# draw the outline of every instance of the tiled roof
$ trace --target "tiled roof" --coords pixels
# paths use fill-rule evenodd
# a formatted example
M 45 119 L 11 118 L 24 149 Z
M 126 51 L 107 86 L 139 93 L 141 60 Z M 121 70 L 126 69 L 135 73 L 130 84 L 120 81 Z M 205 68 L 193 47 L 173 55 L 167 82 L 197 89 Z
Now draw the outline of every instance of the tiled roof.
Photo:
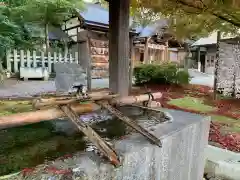
M 163 33 L 163 28 L 166 28 L 168 26 L 167 21 L 166 19 L 161 19 L 154 22 L 155 23 L 149 24 L 149 25 L 145 27 L 141 27 L 141 26 L 136 28 L 136 32 L 140 33 L 139 36 L 140 37 L 149 37 L 156 34 L 157 33 Z
M 194 46 L 201 46 L 208 45 L 212 45 L 217 43 L 217 32 L 215 32 L 211 33 L 208 37 L 201 38 L 191 45 Z M 229 35 L 225 35 L 220 38 L 222 39 L 229 39 L 235 37 L 230 35 Z
M 92 22 L 105 24 L 108 25 L 109 25 L 109 11 L 108 9 L 103 7 L 99 4 L 89 3 L 85 3 L 83 11 L 82 9 L 79 14 L 84 18 L 84 20 Z M 132 20 L 130 17 L 130 25 L 132 24 Z

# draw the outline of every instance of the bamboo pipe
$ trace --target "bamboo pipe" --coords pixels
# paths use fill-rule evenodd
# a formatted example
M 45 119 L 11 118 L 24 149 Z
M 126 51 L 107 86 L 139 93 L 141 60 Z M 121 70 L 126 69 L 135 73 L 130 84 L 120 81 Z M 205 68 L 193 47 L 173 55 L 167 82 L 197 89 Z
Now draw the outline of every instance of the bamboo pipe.
M 78 98 L 76 97 L 62 97 L 58 98 L 52 97 L 54 98 L 42 98 L 33 100 L 33 104 L 35 108 L 40 108 L 46 106 L 58 105 L 63 104 L 69 104 L 73 103 L 77 101 L 81 101 L 82 100 Z M 107 100 L 112 99 L 118 97 L 118 95 L 109 95 L 109 92 L 105 91 L 103 92 L 94 92 L 90 94 L 89 95 L 89 99 L 85 100 L 86 101 L 104 100 Z
M 1 116 L 0 117 L 0 129 L 23 125 L 28 124 L 35 123 L 43 121 L 51 120 L 59 118 L 65 116 L 65 115 L 60 109 L 52 107 L 53 108 L 39 110 L 35 111 L 20 113 L 11 115 Z M 138 103 L 146 101 L 150 98 L 149 97 L 146 93 L 145 95 L 135 96 L 121 97 L 113 98 L 112 102 L 110 100 L 110 104 L 115 104 L 124 105 Z M 72 104 L 71 107 L 76 113 L 81 114 L 88 113 L 97 110 L 101 108 L 100 106 L 92 102 L 88 102 L 90 103 L 82 104 Z M 162 97 L 162 95 L 159 91 L 158 93 L 154 93 L 152 94 L 155 99 L 158 99 Z
M 65 116 L 65 115 L 59 108 L 51 107 L 53 108 L 39 110 L 35 111 L 19 113 L 0 117 L 0 129 L 6 128 L 23 125 L 35 123 L 43 121 L 46 121 L 56 119 Z M 72 104 L 71 107 L 73 110 L 79 114 L 88 113 L 99 109 L 101 108 L 97 105 L 93 103 L 89 103 L 85 104 Z

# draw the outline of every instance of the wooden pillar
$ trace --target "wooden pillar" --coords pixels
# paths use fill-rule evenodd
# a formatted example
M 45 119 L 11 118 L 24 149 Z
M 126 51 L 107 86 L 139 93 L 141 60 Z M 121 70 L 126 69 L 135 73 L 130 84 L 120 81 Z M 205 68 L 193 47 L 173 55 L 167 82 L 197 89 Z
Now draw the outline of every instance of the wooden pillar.
M 89 42 L 88 42 L 90 38 L 87 36 L 89 36 L 88 34 L 89 32 L 85 30 L 78 33 L 78 53 L 79 63 L 82 67 L 85 71 L 86 69 L 87 77 L 87 84 L 88 90 L 91 90 L 91 52 L 89 46 Z
M 109 33 L 110 31 L 109 38 L 109 75 L 110 73 L 109 83 L 111 91 L 115 93 L 119 93 L 122 96 L 128 95 L 129 85 L 129 22 L 130 4 L 130 0 L 115 0 L 113 1 L 109 1 Z
M 150 62 L 149 49 L 148 45 L 151 38 L 152 37 L 146 37 L 145 40 L 144 55 L 144 64 L 150 64 Z
M 198 47 L 197 50 L 197 59 L 198 67 L 198 71 L 201 72 L 201 66 L 200 55 L 201 51 L 200 53 L 200 47 Z
M 87 36 L 87 48 L 88 56 L 87 60 L 88 58 L 87 65 L 87 69 L 86 67 L 87 71 L 87 88 L 90 92 L 92 89 L 92 85 L 91 87 L 92 81 L 92 56 L 91 51 L 91 47 L 90 43 L 91 45 L 89 34 Z

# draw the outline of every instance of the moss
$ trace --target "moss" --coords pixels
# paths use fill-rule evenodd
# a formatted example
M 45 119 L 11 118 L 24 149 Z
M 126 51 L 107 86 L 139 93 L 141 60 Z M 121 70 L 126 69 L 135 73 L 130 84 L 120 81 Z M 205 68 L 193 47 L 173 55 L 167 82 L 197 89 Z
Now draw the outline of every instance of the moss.
M 206 112 L 210 112 L 216 109 L 217 108 L 207 105 L 204 104 L 202 99 L 198 98 L 195 98 L 188 96 L 187 97 L 175 99 L 170 100 L 168 103 L 168 104 L 177 106 L 183 108 L 191 110 L 193 110 L 205 113 Z
M 66 154 L 76 152 L 78 149 L 79 151 L 84 149 L 85 145 L 81 137 L 69 137 L 59 136 L 55 136 L 47 139 L 42 139 L 44 140 L 37 141 L 33 144 L 19 148 L 13 148 L 12 151 L 5 151 L 5 154 L 3 153 L 0 154 L 0 171 L 0 175 L 2 175 L 18 171 L 24 168 L 37 166 L 38 165 L 42 163 L 46 160 L 52 160 L 56 158 Z
M 223 125 L 222 130 L 226 132 L 231 132 L 240 133 L 240 119 L 234 119 L 224 116 L 212 115 L 211 118 L 212 116 L 212 121 L 216 122 L 221 123 L 227 124 L 229 126 L 224 126 Z
M 5 101 L 0 101 L 0 116 L 3 115 L 8 115 L 17 113 L 21 112 L 25 112 L 33 110 L 33 109 L 32 105 L 30 101 L 9 101 L 3 100 Z

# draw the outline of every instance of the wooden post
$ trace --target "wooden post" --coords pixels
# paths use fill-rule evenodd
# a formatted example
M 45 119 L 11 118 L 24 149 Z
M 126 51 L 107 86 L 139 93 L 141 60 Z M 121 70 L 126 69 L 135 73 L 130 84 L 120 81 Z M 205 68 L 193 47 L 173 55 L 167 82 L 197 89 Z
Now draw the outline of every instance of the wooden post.
M 220 48 L 219 50 L 219 45 L 221 37 L 221 33 L 219 30 L 217 33 L 217 42 L 216 47 L 217 45 L 216 49 L 217 47 L 216 55 L 215 64 L 214 79 L 214 88 L 213 86 L 214 90 L 213 88 L 214 92 L 214 100 L 216 100 L 217 96 L 217 80 L 219 64 L 219 52 Z
M 130 0 L 115 0 L 113 1 L 109 1 L 109 30 L 110 34 L 109 43 L 109 72 L 110 76 L 109 80 L 110 88 L 112 92 L 120 94 L 122 96 L 128 95 L 129 87 L 129 22 L 130 4 Z
M 91 69 L 92 65 L 91 50 L 90 38 L 88 34 L 87 35 L 87 50 L 88 54 L 87 69 L 87 87 L 88 91 L 91 91 L 92 75 Z

